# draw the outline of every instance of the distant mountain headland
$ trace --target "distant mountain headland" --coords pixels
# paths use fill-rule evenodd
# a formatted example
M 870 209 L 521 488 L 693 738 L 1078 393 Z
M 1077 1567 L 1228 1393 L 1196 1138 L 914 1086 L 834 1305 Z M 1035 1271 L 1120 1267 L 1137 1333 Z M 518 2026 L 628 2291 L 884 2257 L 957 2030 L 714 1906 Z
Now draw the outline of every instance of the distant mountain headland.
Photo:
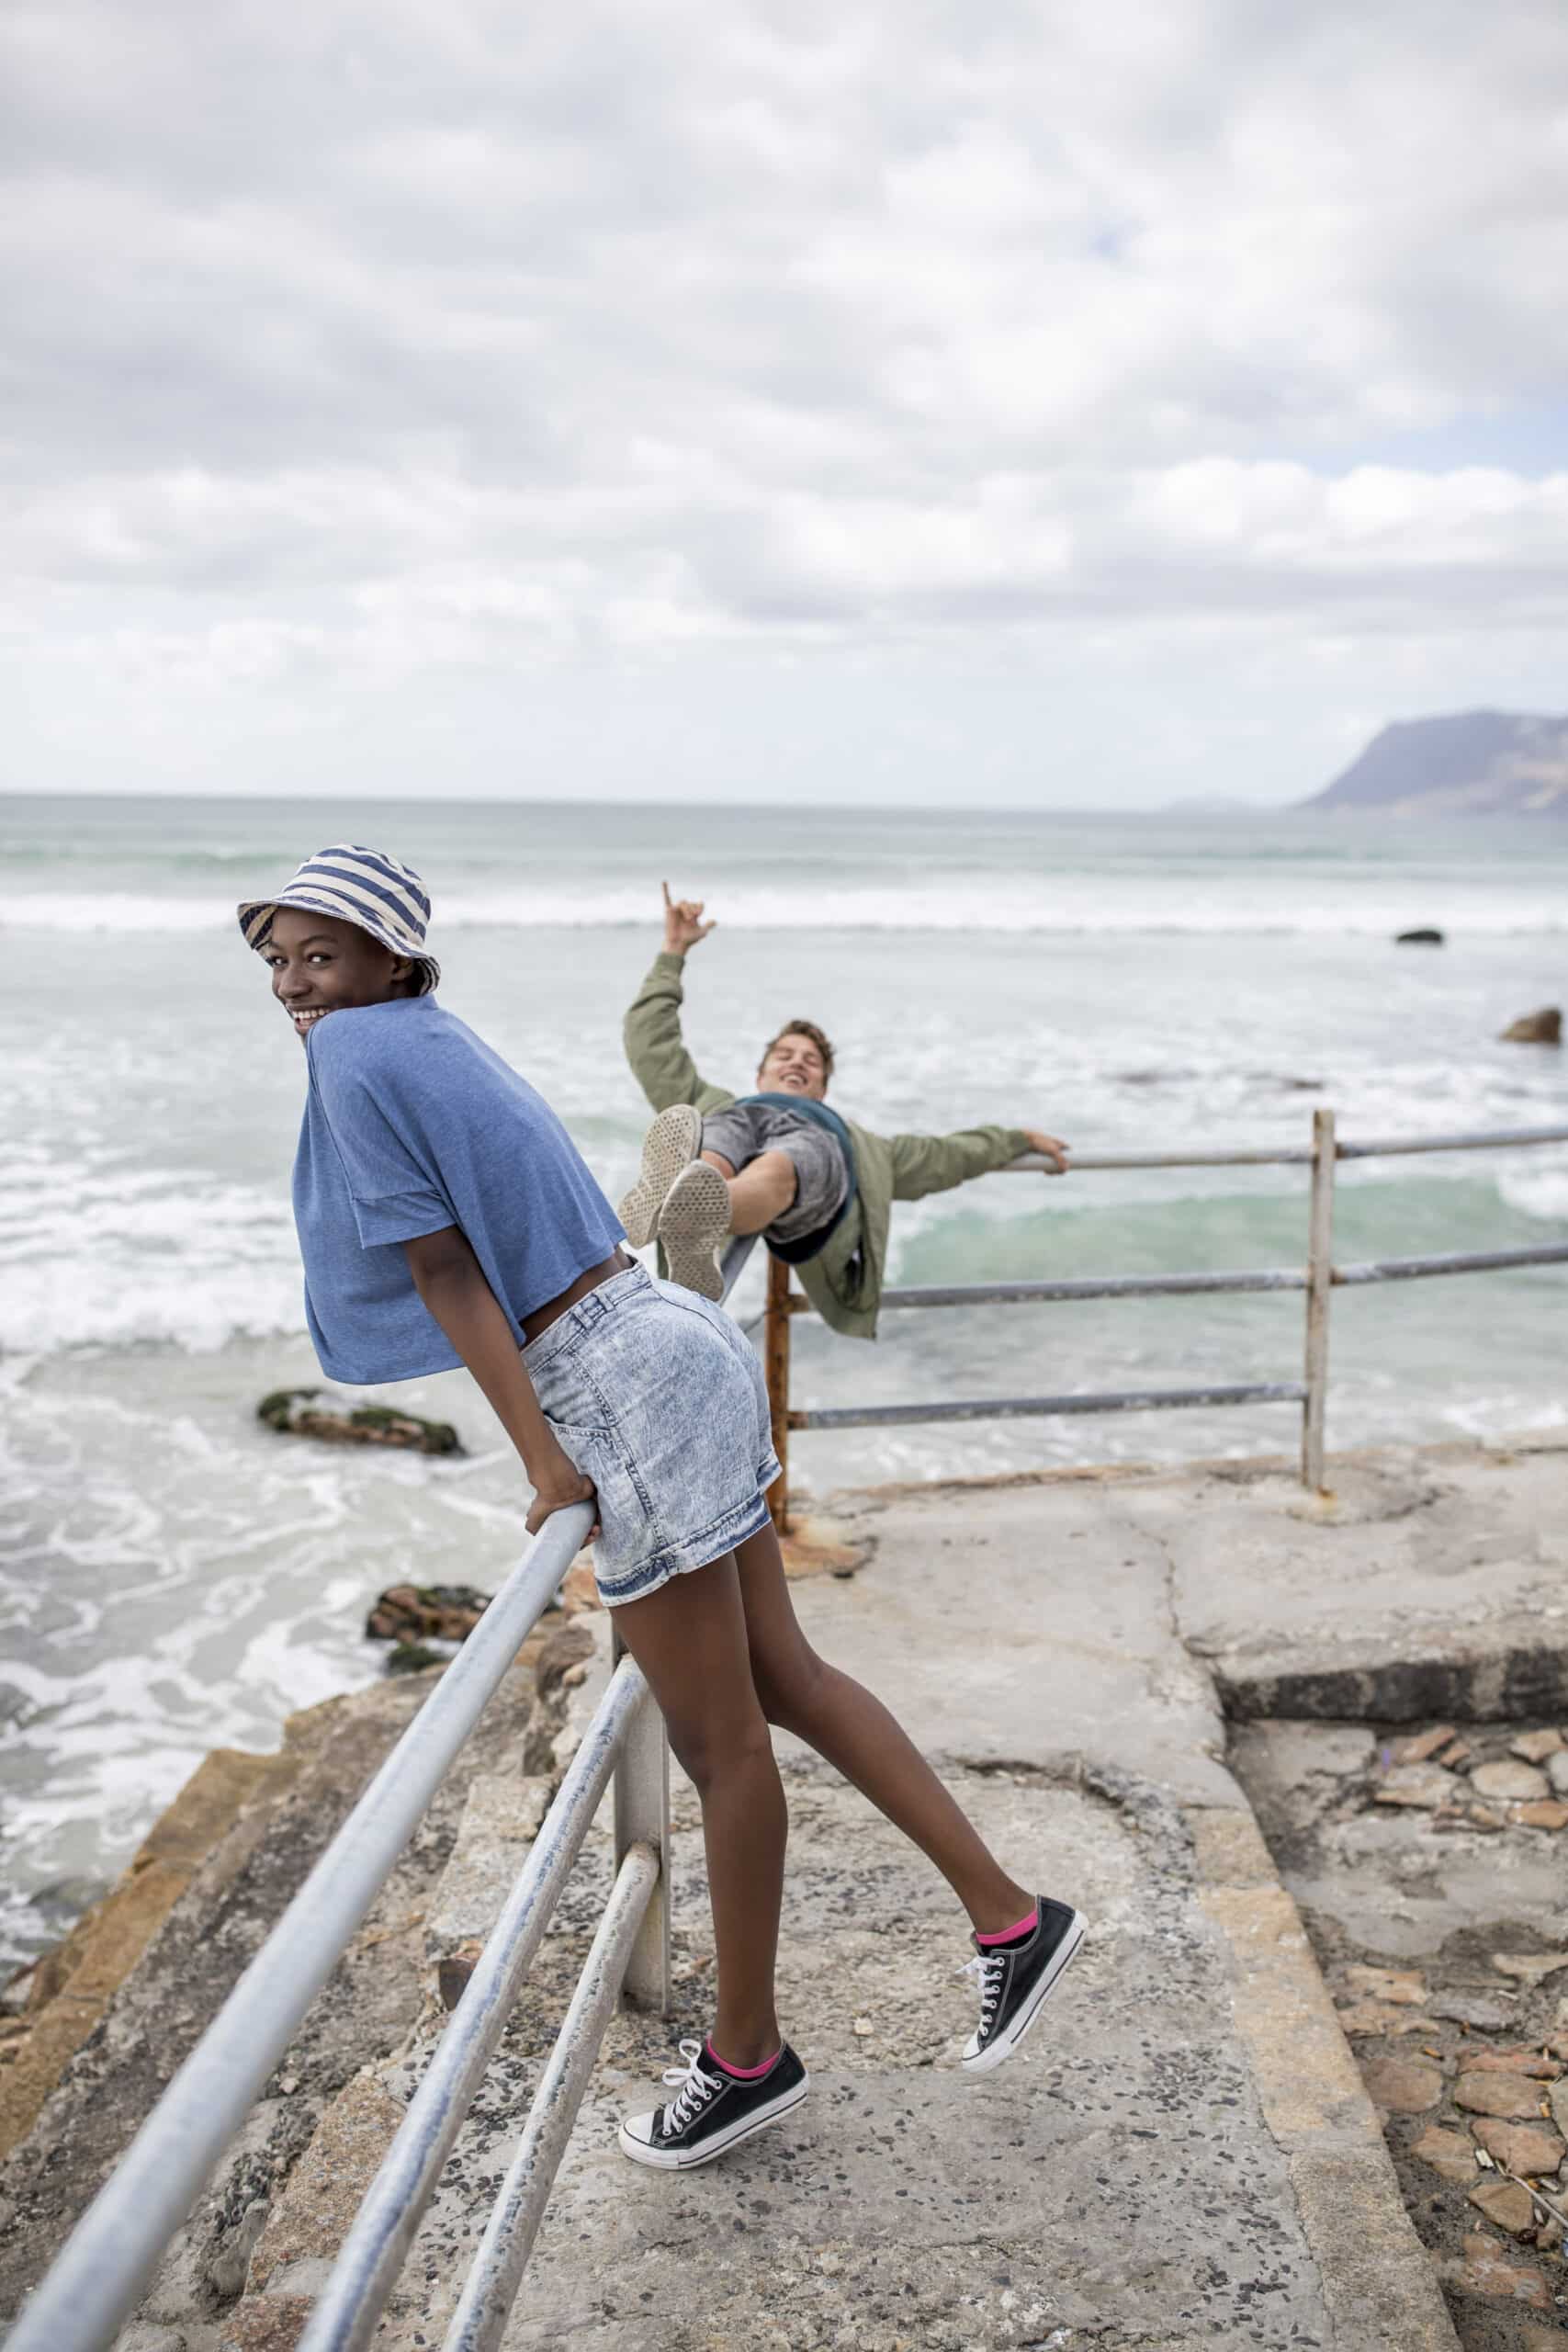
M 1383 810 L 1393 814 L 1543 815 L 1568 821 L 1568 718 L 1529 716 L 1483 710 L 1392 724 L 1382 729 L 1354 763 L 1322 791 L 1299 806 L 1317 808 Z

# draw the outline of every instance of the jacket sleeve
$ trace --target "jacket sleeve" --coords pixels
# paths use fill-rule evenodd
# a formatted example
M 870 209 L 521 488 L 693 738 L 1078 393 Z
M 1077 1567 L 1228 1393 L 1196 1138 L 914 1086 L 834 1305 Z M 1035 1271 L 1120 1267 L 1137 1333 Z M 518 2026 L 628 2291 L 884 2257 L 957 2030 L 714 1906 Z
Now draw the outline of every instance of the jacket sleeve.
M 703 1080 L 685 1046 L 681 1026 L 683 957 L 663 950 L 655 958 L 638 993 L 625 1016 L 623 1034 L 627 1062 L 655 1113 L 680 1102 L 693 1103 L 701 1113 L 715 1109 L 735 1099 L 731 1093 Z
M 893 1158 L 893 1195 L 906 1201 L 953 1187 L 980 1175 L 998 1170 L 1031 1149 L 1026 1135 L 1020 1129 L 988 1125 L 942 1136 L 898 1134 L 889 1138 Z

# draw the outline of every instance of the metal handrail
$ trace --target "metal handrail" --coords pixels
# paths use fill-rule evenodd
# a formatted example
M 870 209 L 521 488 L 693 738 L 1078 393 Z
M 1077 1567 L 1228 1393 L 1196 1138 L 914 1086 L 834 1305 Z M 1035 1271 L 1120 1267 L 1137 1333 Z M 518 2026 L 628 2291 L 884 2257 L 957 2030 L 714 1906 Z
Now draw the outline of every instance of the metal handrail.
M 1315 1154 L 1310 1147 L 1252 1147 L 1169 1152 L 1071 1155 L 1071 1172 L 1131 1170 L 1139 1169 L 1269 1165 L 1311 1165 Z M 1337 1159 L 1524 1147 L 1568 1140 L 1568 1125 L 1513 1130 L 1464 1131 L 1425 1137 L 1378 1138 L 1360 1142 L 1338 1141 L 1334 1148 Z M 1022 1154 L 996 1172 L 1008 1174 L 1060 1173 L 1042 1154 Z
M 1336 1288 L 1568 1262 L 1568 1245 L 1549 1244 L 1503 1250 L 1455 1252 L 1335 1266 L 1331 1256 L 1334 1180 L 1338 1162 L 1381 1156 L 1513 1148 L 1568 1142 L 1568 1125 L 1346 1141 L 1337 1138 L 1333 1111 L 1315 1111 L 1311 1146 L 1072 1156 L 1072 1171 L 1264 1165 L 1306 1166 L 1312 1171 L 1307 1259 L 1303 1267 L 1017 1280 L 980 1283 L 888 1286 L 880 1304 L 888 1310 L 1246 1293 L 1305 1293 L 1307 1304 L 1303 1378 L 1301 1382 L 1212 1384 L 1190 1387 L 803 1409 L 790 1406 L 790 1318 L 811 1309 L 808 1299 L 790 1288 L 788 1266 L 773 1260 L 763 1326 L 773 1442 L 785 1473 L 769 1498 L 779 1533 L 789 1533 L 788 1442 L 790 1432 L 966 1420 L 1283 1402 L 1303 1406 L 1302 1475 L 1307 1486 L 1320 1489 L 1324 1478 L 1329 1298 Z M 1023 1154 L 996 1173 L 1061 1173 L 1043 1154 Z
M 597 1809 L 633 1718 L 649 1698 L 642 1675 L 628 1657 L 619 1664 L 385 2157 L 356 2213 L 301 2339 L 298 2352 L 356 2352 L 370 2340 L 434 2187 L 500 2040 L 526 1971 L 548 1926 L 555 1905 Z
M 164 2094 L 18 2317 L 6 2352 L 100 2352 L 132 2311 L 160 2256 L 261 2090 L 395 1863 L 439 1783 L 591 1531 L 591 1508 L 578 1504 L 555 1514 L 507 1578 Z
M 533 2108 L 460 2316 L 449 2343 L 489 2346 L 498 2343 L 608 2018 L 623 1989 L 667 2007 L 669 1995 L 668 1755 L 661 1721 L 636 1663 L 622 1656 L 313 2310 L 299 2352 L 357 2352 L 370 2338 L 612 1773 L 615 1778 L 615 1885 Z M 176 2075 L 19 2315 L 5 2352 L 105 2352 L 392 1869 L 434 1792 L 592 1530 L 589 1506 L 555 1512 L 501 1588 Z M 721 1268 L 727 1297 L 755 1244 L 749 1236 L 731 1242 Z

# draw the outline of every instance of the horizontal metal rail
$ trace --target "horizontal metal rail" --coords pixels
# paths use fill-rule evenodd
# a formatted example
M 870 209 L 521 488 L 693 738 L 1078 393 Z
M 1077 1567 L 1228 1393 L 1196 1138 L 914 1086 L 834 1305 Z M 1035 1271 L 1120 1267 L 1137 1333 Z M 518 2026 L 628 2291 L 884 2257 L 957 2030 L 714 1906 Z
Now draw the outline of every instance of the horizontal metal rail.
M 1413 1138 L 1382 1138 L 1361 1142 L 1340 1141 L 1337 1147 L 1337 1158 L 1343 1159 L 1387 1156 L 1407 1156 L 1428 1152 L 1525 1148 L 1568 1141 L 1568 1126 L 1558 1125 L 1527 1129 L 1464 1132 Z
M 1517 1267 L 1568 1263 L 1568 1245 L 1551 1244 L 1496 1251 L 1444 1254 L 1417 1258 L 1354 1263 L 1334 1268 L 1330 1278 L 1335 1286 L 1352 1286 L 1471 1272 L 1493 1272 Z
M 1506 1149 L 1568 1143 L 1568 1125 L 1339 1141 L 1333 1112 L 1321 1106 L 1313 1113 L 1313 1140 L 1308 1146 L 1073 1155 L 1072 1172 L 1274 1165 L 1306 1167 L 1312 1174 L 1306 1267 L 1025 1279 L 984 1283 L 895 1285 L 882 1291 L 880 1306 L 889 1310 L 1258 1293 L 1307 1295 L 1303 1383 L 1226 1384 L 1183 1389 L 1024 1398 L 976 1399 L 843 1408 L 790 1409 L 790 1327 L 795 1315 L 812 1311 L 810 1300 L 790 1289 L 787 1270 L 775 1261 L 763 1316 L 764 1354 L 774 1446 L 785 1473 L 770 1495 L 770 1509 L 781 1535 L 789 1529 L 788 1438 L 792 1431 L 1281 1402 L 1303 1403 L 1303 1480 L 1314 1490 L 1323 1485 L 1329 1300 L 1334 1288 L 1564 1262 L 1568 1250 L 1559 1245 L 1375 1261 L 1336 1267 L 1331 1263 L 1334 1182 L 1338 1161 L 1437 1152 Z M 1018 1175 L 1065 1172 L 1041 1153 L 1026 1153 L 995 1172 Z
M 1304 1289 L 1308 1279 L 1303 1269 L 1259 1269 L 1152 1275 L 1123 1275 L 1030 1280 L 990 1283 L 894 1287 L 883 1291 L 881 1304 L 885 1309 L 964 1306 L 976 1305 L 1045 1303 L 1101 1298 L 1197 1295 L 1217 1293 L 1292 1292 Z
M 603 2041 L 638 1930 L 660 1875 L 660 1860 L 645 1843 L 629 1847 L 532 2105 L 520 2142 L 494 2204 L 445 2342 L 444 2352 L 497 2352 L 597 2054 Z
M 792 1409 L 787 1417 L 790 1430 L 812 1430 L 996 1419 L 1047 1417 L 1273 1402 L 1304 1402 L 1307 1390 L 1302 1382 L 1206 1385 L 1185 1389 L 1072 1394 L 1032 1398 L 998 1398 L 843 1408 Z
M 1005 1283 L 894 1287 L 882 1293 L 884 1309 L 955 1307 L 984 1305 L 1055 1303 L 1101 1298 L 1179 1296 L 1210 1294 L 1303 1291 L 1310 1279 L 1306 1270 L 1287 1268 L 1028 1280 Z M 1505 1271 L 1510 1268 L 1568 1262 L 1568 1245 L 1544 1244 L 1498 1251 L 1446 1253 L 1414 1259 L 1365 1261 L 1333 1269 L 1329 1280 L 1337 1285 L 1413 1279 L 1453 1273 Z M 802 1311 L 809 1303 L 792 1299 L 792 1311 Z
M 160 2255 L 254 2100 L 367 1910 L 447 1769 L 591 1531 L 590 1507 L 577 1504 L 554 1515 L 507 1578 L 156 2106 L 23 2312 L 7 2340 L 6 2352 L 101 2352 L 132 2310 Z
M 1315 1157 L 1312 1147 L 1259 1147 L 1205 1150 L 1070 1155 L 1070 1172 L 1128 1170 L 1144 1169 L 1275 1165 L 1310 1165 Z M 1338 1141 L 1334 1155 L 1340 1159 L 1467 1150 L 1524 1148 L 1568 1141 L 1568 1125 L 1513 1130 L 1469 1131 L 1419 1137 L 1376 1138 L 1362 1142 Z M 1011 1174 L 1060 1173 L 1041 1153 L 1022 1154 L 996 1172 Z
M 1041 1154 L 1031 1153 L 1021 1156 L 992 1172 L 1015 1175 L 1043 1173 L 1050 1176 L 1095 1170 L 1134 1170 L 1142 1169 L 1309 1164 L 1313 1157 L 1310 1148 L 1258 1147 L 1208 1150 L 1139 1152 L 1086 1155 L 1071 1152 L 1067 1170 L 1058 1170 Z
M 434 2188 L 490 2061 L 639 1708 L 652 1703 L 640 1671 L 629 1657 L 622 1659 L 593 1716 L 397 2133 L 352 2223 L 300 2341 L 299 2352 L 357 2352 L 370 2341 Z

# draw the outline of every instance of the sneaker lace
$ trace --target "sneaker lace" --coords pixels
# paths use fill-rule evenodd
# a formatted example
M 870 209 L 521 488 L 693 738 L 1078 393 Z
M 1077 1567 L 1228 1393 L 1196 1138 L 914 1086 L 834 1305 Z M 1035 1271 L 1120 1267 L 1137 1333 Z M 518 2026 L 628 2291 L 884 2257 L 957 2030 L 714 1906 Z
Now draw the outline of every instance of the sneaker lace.
M 982 1952 L 960 1967 L 954 1973 L 977 1977 L 981 2007 L 980 2031 L 983 2038 L 990 2029 L 1002 1988 L 1006 1962 L 1004 1954 Z
M 704 2072 L 701 2065 L 703 2045 L 695 2039 L 682 2040 L 678 2046 L 687 2064 L 665 2071 L 662 2079 L 666 2086 L 677 2088 L 677 2098 L 664 2108 L 662 2133 L 670 2137 L 682 2130 L 722 2086 L 717 2078 Z

